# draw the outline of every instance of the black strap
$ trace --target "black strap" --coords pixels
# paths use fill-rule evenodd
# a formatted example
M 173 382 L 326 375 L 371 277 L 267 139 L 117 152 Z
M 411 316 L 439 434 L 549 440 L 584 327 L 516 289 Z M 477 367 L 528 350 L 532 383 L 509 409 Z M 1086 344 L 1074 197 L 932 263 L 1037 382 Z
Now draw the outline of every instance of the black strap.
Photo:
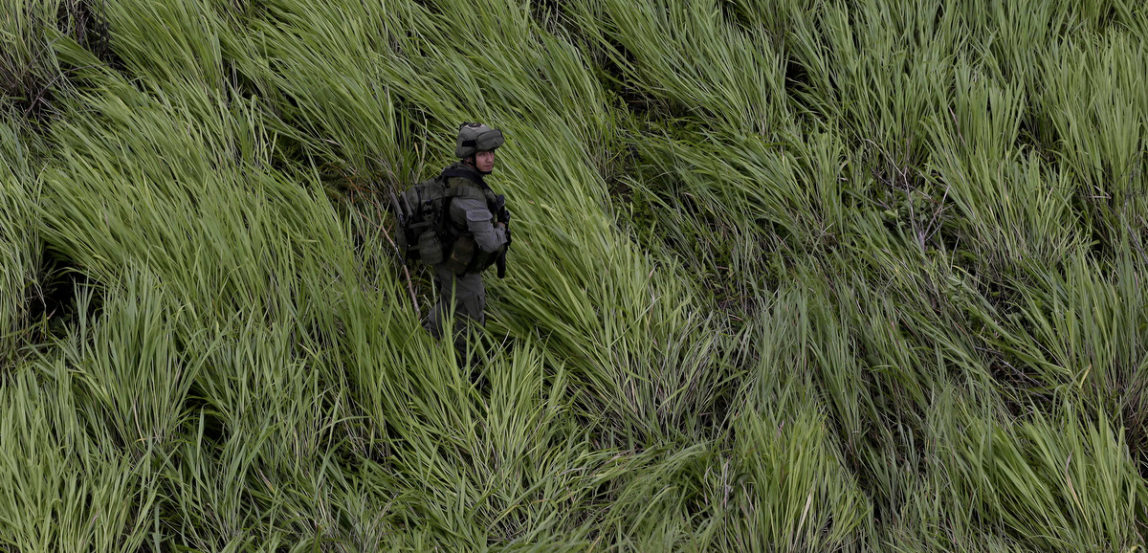
M 446 179 L 454 177 L 460 177 L 471 181 L 485 188 L 487 187 L 483 179 L 483 174 L 469 168 L 455 167 L 444 169 L 441 175 L 441 178 Z

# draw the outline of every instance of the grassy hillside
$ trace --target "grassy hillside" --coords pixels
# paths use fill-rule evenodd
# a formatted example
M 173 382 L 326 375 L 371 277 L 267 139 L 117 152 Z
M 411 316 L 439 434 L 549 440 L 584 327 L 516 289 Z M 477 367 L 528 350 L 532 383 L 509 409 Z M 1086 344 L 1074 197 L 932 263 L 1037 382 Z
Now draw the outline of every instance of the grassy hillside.
M 1148 10 L 1135 0 L 992 2 L 984 0 L 490 0 L 0 0 L 0 552 L 313 551 L 958 551 L 962 552 L 1143 551 L 1148 533 L 1148 137 Z M 418 324 L 435 298 L 425 266 L 406 276 L 396 256 L 385 198 L 449 164 L 458 123 L 477 120 L 505 130 L 491 184 L 509 197 L 515 237 L 507 279 L 487 278 L 489 325 L 469 367 Z

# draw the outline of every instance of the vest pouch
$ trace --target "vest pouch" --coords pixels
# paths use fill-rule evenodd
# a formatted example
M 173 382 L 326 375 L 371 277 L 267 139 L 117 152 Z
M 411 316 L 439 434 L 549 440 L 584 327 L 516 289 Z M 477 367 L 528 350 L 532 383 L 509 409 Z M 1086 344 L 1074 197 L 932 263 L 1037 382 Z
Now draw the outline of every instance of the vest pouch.
M 474 257 L 476 246 L 474 239 L 470 236 L 464 235 L 458 238 L 451 250 L 450 254 L 445 263 L 447 268 L 455 274 L 460 275 L 465 273 Z
M 434 230 L 425 230 L 419 235 L 418 244 L 419 256 L 424 263 L 434 265 L 442 262 L 444 257 L 442 243 Z

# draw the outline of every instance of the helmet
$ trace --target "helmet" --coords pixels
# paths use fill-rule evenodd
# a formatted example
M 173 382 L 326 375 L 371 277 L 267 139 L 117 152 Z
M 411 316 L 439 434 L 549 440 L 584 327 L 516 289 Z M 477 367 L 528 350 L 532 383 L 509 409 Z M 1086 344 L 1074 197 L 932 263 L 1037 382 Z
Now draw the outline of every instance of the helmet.
M 467 158 L 481 151 L 493 151 L 505 142 L 501 130 L 493 129 L 484 124 L 467 122 L 460 125 L 456 146 L 456 156 L 460 158 Z

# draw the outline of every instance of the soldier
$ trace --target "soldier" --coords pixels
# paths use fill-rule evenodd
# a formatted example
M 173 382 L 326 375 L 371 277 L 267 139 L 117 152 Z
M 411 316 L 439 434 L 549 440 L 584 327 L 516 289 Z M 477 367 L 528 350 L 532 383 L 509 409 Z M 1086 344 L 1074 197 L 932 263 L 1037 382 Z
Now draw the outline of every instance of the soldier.
M 456 145 L 456 156 L 462 160 L 445 169 L 443 175 L 449 188 L 449 203 L 446 209 L 451 234 L 456 235 L 448 257 L 434 268 L 439 297 L 424 326 L 436 337 L 441 339 L 451 307 L 455 310 L 455 343 L 460 349 L 465 343 L 465 329 L 472 323 L 484 325 L 485 290 L 481 273 L 491 265 L 504 259 L 509 240 L 508 215 L 496 216 L 505 213 L 504 201 L 491 190 L 483 178 L 494 170 L 495 150 L 505 142 L 501 131 L 478 123 L 464 123 L 459 130 Z

